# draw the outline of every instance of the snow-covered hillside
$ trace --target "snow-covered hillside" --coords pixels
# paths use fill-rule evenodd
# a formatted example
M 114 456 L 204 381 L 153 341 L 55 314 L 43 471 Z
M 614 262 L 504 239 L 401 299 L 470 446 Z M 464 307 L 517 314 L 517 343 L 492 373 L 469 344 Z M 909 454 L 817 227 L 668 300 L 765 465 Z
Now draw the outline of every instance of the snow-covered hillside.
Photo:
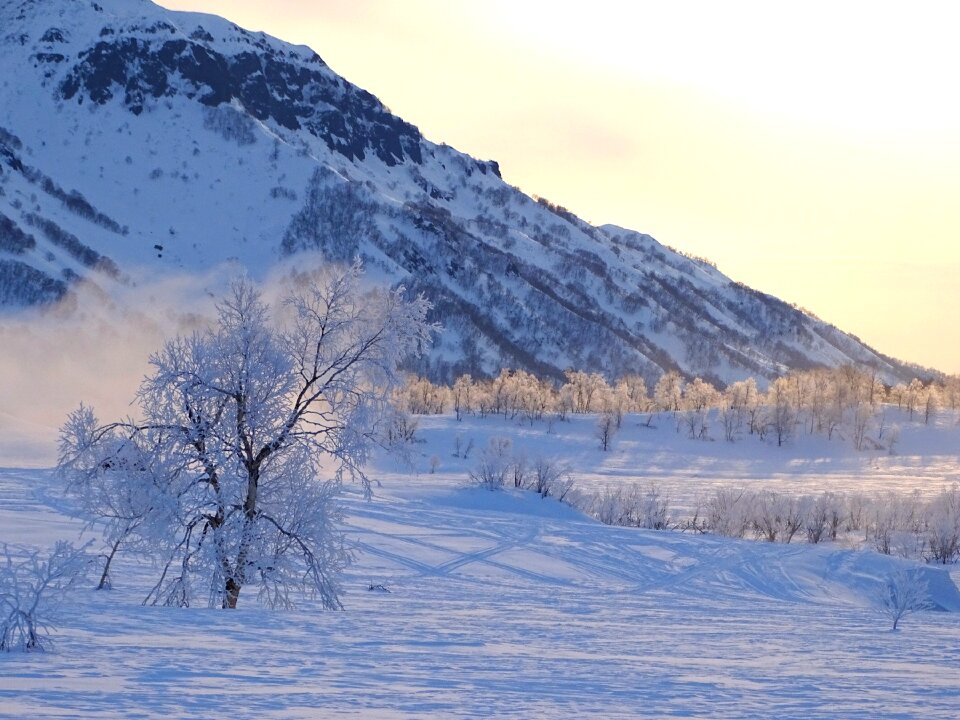
M 156 576 L 150 565 L 122 556 L 109 593 L 82 589 L 65 609 L 51 653 L 0 654 L 0 717 L 205 717 L 229 706 L 231 717 L 603 717 L 954 718 L 960 698 L 960 594 L 945 570 L 829 543 L 786 545 L 604 526 L 555 501 L 527 492 L 492 492 L 466 486 L 466 472 L 477 460 L 451 457 L 458 433 L 482 442 L 487 434 L 510 434 L 516 444 L 572 464 L 586 486 L 657 475 L 661 481 L 705 489 L 740 476 L 826 490 L 854 468 L 854 454 L 839 443 L 751 450 L 752 466 L 744 467 L 745 442 L 734 445 L 687 440 L 669 429 L 627 429 L 610 454 L 592 447 L 589 418 L 578 418 L 551 433 L 498 419 L 458 422 L 449 416 L 424 419 L 411 466 L 386 456 L 376 460 L 370 475 L 383 483 L 368 503 L 356 487 L 344 499 L 346 537 L 356 556 L 344 579 L 344 612 L 325 612 L 309 600 L 292 612 L 258 609 L 252 593 L 237 611 L 143 607 L 140 603 Z M 80 532 L 49 471 L 0 469 L 0 539 L 38 547 Z M 946 462 L 950 437 L 943 428 L 904 435 L 904 459 L 870 472 L 870 460 L 860 465 L 867 482 L 895 490 L 896 474 L 958 470 Z M 895 634 L 872 607 L 880 586 L 898 567 L 922 574 L 937 610 L 910 615 Z M 650 458 L 641 433 L 662 434 L 654 444 L 680 459 Z
M 166 11 L 145 0 L 4 0 L 0 10 L 0 304 L 10 307 L 56 301 L 81 277 L 106 290 L 150 278 L 197 272 L 231 260 L 261 276 L 283 255 L 314 249 L 337 261 L 362 256 L 373 274 L 429 296 L 446 331 L 419 369 L 435 378 L 466 372 L 485 375 L 503 366 L 521 367 L 554 377 L 570 366 L 615 376 L 629 371 L 652 377 L 671 367 L 721 383 L 747 376 L 772 377 L 785 369 L 851 362 L 879 367 L 888 379 L 912 377 L 916 371 L 877 353 L 850 336 L 774 298 L 734 282 L 707 263 L 682 256 L 646 235 L 612 226 L 593 227 L 563 209 L 533 199 L 501 180 L 498 166 L 426 140 L 414 126 L 392 115 L 376 98 L 339 77 L 313 51 L 241 29 L 218 17 Z

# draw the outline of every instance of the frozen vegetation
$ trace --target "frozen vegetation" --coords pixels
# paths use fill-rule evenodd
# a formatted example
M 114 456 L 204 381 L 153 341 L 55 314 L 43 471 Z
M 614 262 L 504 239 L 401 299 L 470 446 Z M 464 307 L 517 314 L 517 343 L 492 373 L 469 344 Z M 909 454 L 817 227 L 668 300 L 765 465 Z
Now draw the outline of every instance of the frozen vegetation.
M 0 713 L 9 717 L 81 715 L 194 717 L 228 705 L 235 717 L 306 717 L 353 713 L 371 717 L 617 717 L 698 715 L 716 717 L 954 717 L 960 698 L 960 596 L 947 568 L 878 553 L 856 541 L 768 543 L 696 533 L 607 526 L 552 498 L 513 488 L 512 474 L 496 493 L 477 487 L 470 478 L 492 438 L 509 438 L 510 453 L 547 458 L 567 468 L 579 491 L 655 482 L 679 509 L 720 487 L 763 488 L 789 493 L 919 492 L 930 498 L 959 479 L 954 418 L 943 415 L 930 426 L 905 424 L 898 454 L 864 453 L 844 443 L 808 436 L 787 445 L 691 441 L 659 418 L 628 414 L 608 452 L 597 445 L 594 415 L 573 416 L 550 427 L 496 417 L 461 419 L 451 414 L 419 417 L 406 461 L 380 454 L 368 471 L 376 486 L 371 501 L 354 485 L 342 496 L 343 526 L 354 559 L 341 578 L 343 611 L 324 612 L 320 598 L 283 611 L 265 609 L 252 594 L 234 611 L 143 606 L 157 572 L 150 563 L 121 552 L 115 563 L 113 590 L 97 592 L 93 575 L 61 605 L 52 650 L 42 653 L 0 653 Z M 82 527 L 50 471 L 5 469 L 0 475 L 0 523 L 5 539 L 32 549 L 79 538 Z M 895 590 L 922 591 L 891 633 Z

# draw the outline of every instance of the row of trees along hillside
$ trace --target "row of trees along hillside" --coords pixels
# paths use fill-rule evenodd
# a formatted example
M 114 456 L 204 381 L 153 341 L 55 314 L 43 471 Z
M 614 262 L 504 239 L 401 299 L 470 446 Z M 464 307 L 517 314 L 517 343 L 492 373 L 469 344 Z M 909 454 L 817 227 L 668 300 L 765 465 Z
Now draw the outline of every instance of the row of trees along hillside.
M 664 373 L 651 390 L 641 376 L 626 376 L 611 384 L 600 374 L 568 370 L 565 383 L 558 384 L 522 370 L 503 370 L 493 379 L 479 380 L 463 374 L 450 386 L 438 385 L 419 377 L 408 377 L 406 385 L 396 392 L 395 401 L 403 410 L 414 415 L 454 413 L 459 421 L 464 415 L 497 416 L 528 422 L 564 420 L 569 414 L 599 413 L 618 428 L 626 413 L 646 413 L 650 422 L 655 413 L 672 413 L 678 432 L 686 432 L 691 438 L 708 439 L 720 436 L 732 442 L 746 434 L 774 440 L 780 445 L 799 433 L 826 435 L 827 439 L 849 438 L 858 450 L 885 447 L 892 449 L 897 439 L 895 429 L 887 427 L 886 408 L 897 407 L 910 420 L 929 424 L 943 407 L 955 411 L 960 405 L 960 375 L 925 383 L 918 379 L 888 387 L 875 372 L 847 365 L 833 369 L 824 368 L 792 372 L 773 381 L 765 390 L 752 378 L 732 383 L 722 390 L 699 378 L 688 381 L 674 371 Z

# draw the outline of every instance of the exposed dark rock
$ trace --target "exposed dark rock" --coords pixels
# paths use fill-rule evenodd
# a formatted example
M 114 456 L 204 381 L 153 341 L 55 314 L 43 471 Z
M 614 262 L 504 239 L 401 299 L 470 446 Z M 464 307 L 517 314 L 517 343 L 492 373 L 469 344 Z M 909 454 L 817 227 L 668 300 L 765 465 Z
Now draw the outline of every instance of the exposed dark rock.
M 100 41 L 80 53 L 80 59 L 60 83 L 59 92 L 65 100 L 86 98 L 101 105 L 118 96 L 134 115 L 142 114 L 149 100 L 183 94 L 213 108 L 235 100 L 256 120 L 271 121 L 288 130 L 304 129 L 347 158 L 361 160 L 370 152 L 391 166 L 406 160 L 422 163 L 419 130 L 389 113 L 373 95 L 342 81 L 327 70 L 318 57 L 306 65 L 278 51 L 262 40 L 255 43 L 261 49 L 227 56 L 208 46 L 214 40 L 206 31 L 193 33 L 190 39 L 147 39 L 129 36 Z M 148 34 L 164 35 L 170 26 L 158 22 L 145 30 Z

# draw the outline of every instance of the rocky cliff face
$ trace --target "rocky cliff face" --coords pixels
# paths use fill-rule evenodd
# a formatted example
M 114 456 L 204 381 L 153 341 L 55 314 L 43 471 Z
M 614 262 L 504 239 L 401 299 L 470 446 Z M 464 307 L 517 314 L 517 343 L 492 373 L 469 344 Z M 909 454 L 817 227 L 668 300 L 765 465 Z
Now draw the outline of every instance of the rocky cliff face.
M 482 375 L 510 365 L 557 377 L 570 367 L 618 375 L 634 371 L 652 377 L 669 368 L 723 383 L 749 375 L 772 377 L 788 369 L 853 362 L 877 367 L 890 379 L 915 375 L 915 370 L 873 351 L 853 337 L 770 296 L 731 281 L 710 264 L 678 254 L 647 235 L 611 226 L 593 227 L 562 208 L 531 198 L 502 181 L 496 162 L 481 161 L 424 139 L 416 127 L 391 114 L 374 96 L 336 75 L 314 51 L 244 30 L 215 16 L 168 12 L 144 0 L 0 2 L 0 61 L 5 70 L 0 94 L 0 248 L 0 302 L 10 308 L 60 300 L 81 277 L 105 290 L 147 276 L 199 271 L 230 261 L 261 274 L 285 255 L 315 250 L 334 262 L 362 258 L 372 276 L 428 295 L 446 331 L 418 369 L 440 379 L 465 371 Z

